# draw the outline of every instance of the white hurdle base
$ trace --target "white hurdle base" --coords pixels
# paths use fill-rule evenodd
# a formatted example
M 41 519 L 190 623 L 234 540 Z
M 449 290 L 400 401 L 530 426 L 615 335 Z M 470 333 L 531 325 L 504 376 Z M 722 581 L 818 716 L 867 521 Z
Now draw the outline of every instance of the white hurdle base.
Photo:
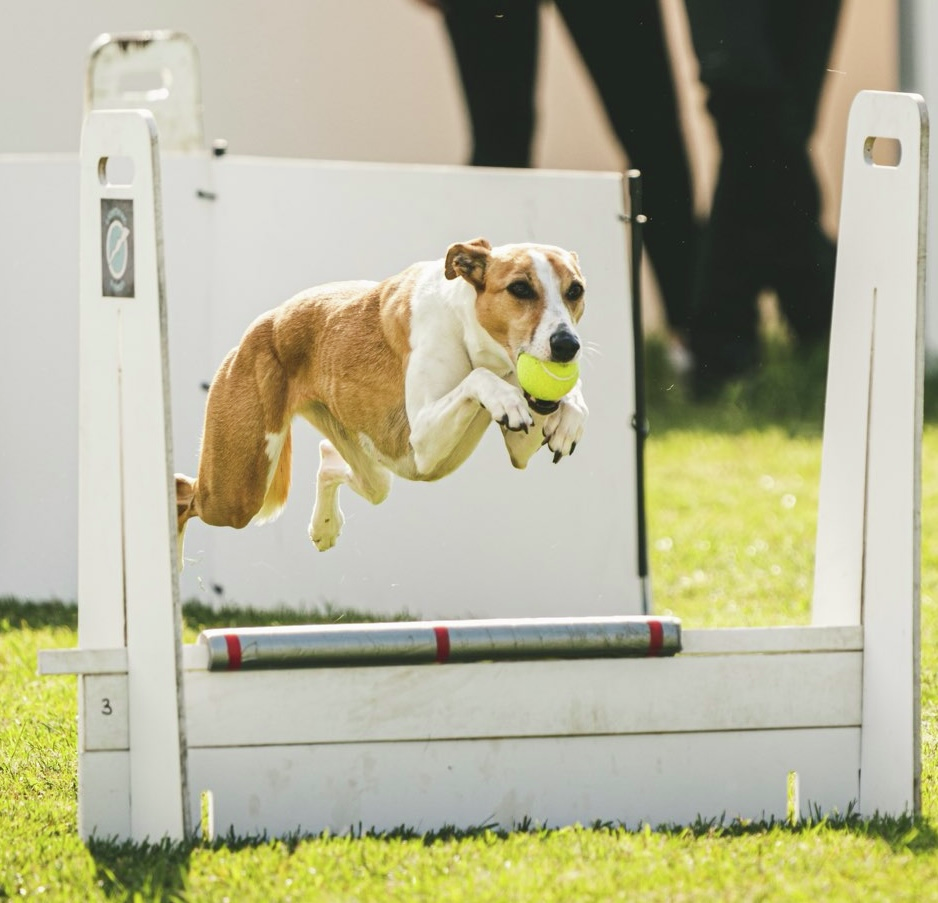
M 531 818 L 547 826 L 602 821 L 687 823 L 699 815 L 785 818 L 791 815 L 790 775 L 798 775 L 802 815 L 818 808 L 843 812 L 857 800 L 861 714 L 862 629 L 805 627 L 764 629 L 684 631 L 682 654 L 662 659 L 604 659 L 211 672 L 205 645 L 186 647 L 184 679 L 191 818 L 198 823 L 202 795 L 207 793 L 215 833 L 245 835 L 408 827 L 418 830 L 497 823 L 507 828 Z M 84 662 L 85 769 L 101 792 L 85 800 L 84 819 L 104 834 L 128 835 L 127 809 L 114 805 L 132 764 L 127 731 L 127 679 L 123 673 L 88 674 L 96 665 Z
M 211 671 L 208 645 L 183 646 L 173 635 L 173 521 L 166 513 L 165 459 L 152 463 L 154 494 L 131 492 L 150 480 L 140 439 L 120 438 L 124 506 L 106 534 L 90 521 L 83 523 L 84 591 L 79 595 L 79 649 L 40 654 L 42 673 L 80 673 L 79 828 L 83 836 L 182 837 L 199 824 L 202 801 L 208 801 L 208 833 L 271 836 L 297 832 L 461 828 L 490 824 L 688 823 L 698 818 L 789 818 L 821 811 L 896 814 L 919 811 L 919 544 L 924 214 L 927 132 L 924 104 L 917 96 L 864 91 L 854 102 L 848 130 L 818 534 L 817 580 L 812 627 L 682 630 L 682 652 L 662 659 L 609 658 Z M 123 155 L 145 146 L 137 171 L 146 173 L 152 120 L 138 113 L 92 113 L 86 122 L 86 228 L 97 242 L 101 230 L 96 168 L 107 140 Z M 165 404 L 106 416 L 112 383 L 91 381 L 85 404 L 112 437 L 149 416 L 152 436 L 168 424 Z M 81 302 L 89 311 L 134 314 L 136 302 L 101 299 L 100 255 L 95 252 Z M 83 472 L 84 492 L 118 498 L 113 472 L 91 460 Z M 903 155 L 897 168 L 874 165 L 869 147 L 879 135 L 900 140 Z M 164 384 L 159 360 L 150 359 L 151 394 Z M 171 586 L 147 576 L 144 562 L 168 575 Z M 137 278 L 160 284 L 156 267 L 143 273 L 138 259 Z

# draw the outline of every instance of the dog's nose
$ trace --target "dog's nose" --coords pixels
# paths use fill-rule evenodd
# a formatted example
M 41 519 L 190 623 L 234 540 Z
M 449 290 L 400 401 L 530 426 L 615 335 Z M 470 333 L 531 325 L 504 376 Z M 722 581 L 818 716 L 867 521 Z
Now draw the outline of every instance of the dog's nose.
M 551 355 L 553 360 L 559 362 L 569 362 L 575 357 L 579 350 L 580 346 L 579 340 L 575 334 L 566 328 L 561 328 L 551 335 L 550 340 Z

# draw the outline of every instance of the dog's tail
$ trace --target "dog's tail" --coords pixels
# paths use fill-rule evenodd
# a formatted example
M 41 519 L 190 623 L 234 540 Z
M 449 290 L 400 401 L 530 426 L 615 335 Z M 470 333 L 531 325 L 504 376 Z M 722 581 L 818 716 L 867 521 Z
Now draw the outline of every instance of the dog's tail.
M 292 439 L 292 431 L 288 426 L 277 462 L 272 466 L 270 480 L 262 506 L 253 519 L 254 523 L 258 524 L 269 523 L 278 517 L 284 507 L 289 492 L 291 479 Z
M 195 480 L 182 474 L 175 474 L 175 482 L 177 517 L 177 553 L 179 570 L 181 571 L 184 565 L 184 558 L 183 554 L 185 529 L 188 520 L 192 517 L 197 515 L 195 508 L 196 493 L 195 488 Z

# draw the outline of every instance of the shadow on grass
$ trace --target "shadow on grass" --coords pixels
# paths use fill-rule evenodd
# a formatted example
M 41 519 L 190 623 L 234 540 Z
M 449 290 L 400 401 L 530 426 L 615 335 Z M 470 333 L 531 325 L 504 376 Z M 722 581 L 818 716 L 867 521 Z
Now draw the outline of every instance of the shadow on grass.
M 164 900 L 183 899 L 192 851 L 199 845 L 192 842 L 135 843 L 127 841 L 100 840 L 92 838 L 88 843 L 89 851 L 95 862 L 97 881 L 107 897 L 123 900 Z
M 546 839 L 559 829 L 537 826 L 532 822 L 525 822 L 506 830 L 495 824 L 485 824 L 466 829 L 447 827 L 431 832 L 419 832 L 405 827 L 383 832 L 363 831 L 360 827 L 341 834 L 307 835 L 299 833 L 275 839 L 264 836 L 242 837 L 229 836 L 213 841 L 193 840 L 188 842 L 134 843 L 92 839 L 89 850 L 96 864 L 98 880 L 108 897 L 135 899 L 163 899 L 184 898 L 191 855 L 197 850 L 234 852 L 270 844 L 282 845 L 291 854 L 306 842 L 331 843 L 353 846 L 363 839 L 398 843 L 402 840 L 428 846 L 476 839 L 488 846 L 522 833 Z M 644 824 L 631 828 L 622 823 L 604 822 L 577 829 L 619 837 L 635 836 L 651 833 L 683 838 L 731 839 L 771 834 L 793 838 L 830 833 L 850 834 L 886 843 L 894 853 L 930 854 L 938 848 L 938 831 L 929 820 L 910 816 L 861 818 L 852 811 L 844 815 L 824 817 L 817 813 L 794 824 L 773 819 L 756 821 L 699 818 L 688 826 L 664 825 L 654 828 Z
M 861 817 L 850 805 L 846 814 L 834 814 L 825 816 L 816 808 L 811 816 L 792 822 L 772 819 L 755 821 L 734 819 L 727 821 L 725 816 L 712 819 L 699 818 L 690 826 L 662 825 L 656 831 L 681 836 L 706 837 L 728 837 L 758 835 L 773 831 L 794 836 L 833 832 L 847 833 L 883 841 L 895 852 L 909 851 L 918 854 L 931 853 L 938 848 L 938 831 L 929 819 L 910 815 L 884 816 L 878 813 L 868 818 Z
M 826 832 L 851 834 L 883 841 L 895 852 L 909 851 L 918 854 L 931 853 L 938 848 L 938 830 L 927 818 L 904 815 L 898 817 L 875 815 L 869 818 L 861 818 L 850 806 L 846 814 L 823 815 L 818 809 L 810 816 L 794 822 L 772 818 L 756 820 L 727 819 L 725 815 L 708 819 L 699 817 L 689 825 L 663 824 L 653 827 L 647 824 L 632 825 L 622 822 L 597 822 L 580 829 L 622 835 L 637 835 L 648 832 L 676 837 L 713 838 L 728 838 L 760 835 L 774 832 L 794 837 Z M 385 832 L 351 832 L 352 836 L 393 840 L 397 839 L 418 840 L 427 846 L 437 843 L 482 836 L 504 840 L 515 834 L 547 835 L 560 829 L 540 826 L 527 820 L 508 830 L 492 823 L 464 830 L 449 826 L 435 831 L 422 833 L 403 827 Z

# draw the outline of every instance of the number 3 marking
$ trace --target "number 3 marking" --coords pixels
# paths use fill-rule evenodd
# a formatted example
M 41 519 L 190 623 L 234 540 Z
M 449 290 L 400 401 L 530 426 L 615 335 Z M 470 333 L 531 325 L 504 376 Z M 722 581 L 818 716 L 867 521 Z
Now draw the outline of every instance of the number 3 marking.
M 110 716 L 113 712 L 113 711 L 109 698 L 102 698 L 102 704 L 101 713 L 106 716 Z

